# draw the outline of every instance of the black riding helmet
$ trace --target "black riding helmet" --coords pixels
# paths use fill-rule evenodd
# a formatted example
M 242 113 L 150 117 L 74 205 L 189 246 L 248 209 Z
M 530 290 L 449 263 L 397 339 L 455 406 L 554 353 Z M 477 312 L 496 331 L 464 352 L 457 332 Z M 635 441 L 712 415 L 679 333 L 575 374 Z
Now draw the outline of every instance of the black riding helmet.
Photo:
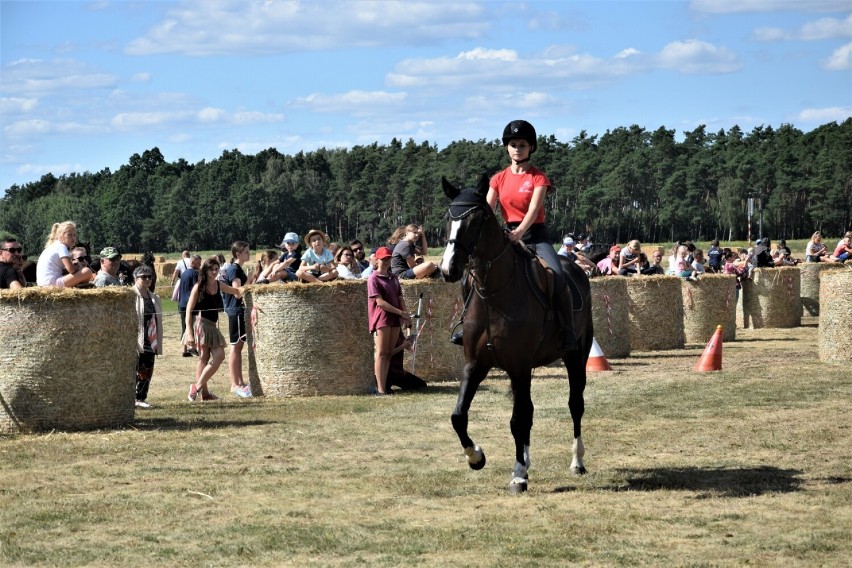
M 537 145 L 537 137 L 535 129 L 529 122 L 522 120 L 514 120 L 505 127 L 503 132 L 502 141 L 504 146 L 508 145 L 509 141 L 513 139 L 522 139 L 528 142 L 531 146 L 530 155 L 535 152 Z

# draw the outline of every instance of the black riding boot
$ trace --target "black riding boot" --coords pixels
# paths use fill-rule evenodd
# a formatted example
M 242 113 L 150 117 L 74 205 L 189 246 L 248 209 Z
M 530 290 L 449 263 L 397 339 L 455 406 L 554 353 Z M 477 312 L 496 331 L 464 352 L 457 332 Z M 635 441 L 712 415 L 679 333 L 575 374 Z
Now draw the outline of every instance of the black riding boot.
M 562 291 L 556 294 L 554 300 L 556 314 L 560 325 L 560 330 L 559 332 L 561 341 L 560 348 L 563 351 L 571 351 L 578 348 L 577 340 L 573 326 L 573 316 L 571 303 L 566 295 L 571 293 L 565 286 Z

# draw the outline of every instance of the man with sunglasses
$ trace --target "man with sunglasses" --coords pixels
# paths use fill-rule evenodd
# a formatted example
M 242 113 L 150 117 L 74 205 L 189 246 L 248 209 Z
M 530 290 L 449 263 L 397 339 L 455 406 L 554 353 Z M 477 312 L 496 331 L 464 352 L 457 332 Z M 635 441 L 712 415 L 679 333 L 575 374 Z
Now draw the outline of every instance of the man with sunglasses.
M 22 256 L 23 248 L 14 237 L 6 237 L 0 247 L 0 289 L 19 289 L 25 287 L 25 280 L 20 272 L 20 268 L 22 264 Z
M 350 240 L 349 246 L 353 253 L 355 259 L 358 264 L 361 273 L 370 266 L 370 261 L 366 257 L 363 243 L 359 239 Z

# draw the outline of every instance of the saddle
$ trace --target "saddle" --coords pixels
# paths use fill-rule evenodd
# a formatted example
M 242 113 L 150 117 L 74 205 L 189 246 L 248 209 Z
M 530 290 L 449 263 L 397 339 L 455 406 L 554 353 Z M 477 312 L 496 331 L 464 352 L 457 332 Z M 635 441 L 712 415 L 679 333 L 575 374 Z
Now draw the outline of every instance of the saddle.
M 527 259 L 524 263 L 528 277 L 539 300 L 546 309 L 551 309 L 554 305 L 554 294 L 564 292 L 556 289 L 556 283 L 553 270 L 542 258 L 538 256 L 527 245 L 522 245 L 515 248 Z M 563 271 L 564 275 L 565 286 L 571 293 L 573 312 L 581 311 L 583 307 L 583 299 L 579 288 L 568 273 Z

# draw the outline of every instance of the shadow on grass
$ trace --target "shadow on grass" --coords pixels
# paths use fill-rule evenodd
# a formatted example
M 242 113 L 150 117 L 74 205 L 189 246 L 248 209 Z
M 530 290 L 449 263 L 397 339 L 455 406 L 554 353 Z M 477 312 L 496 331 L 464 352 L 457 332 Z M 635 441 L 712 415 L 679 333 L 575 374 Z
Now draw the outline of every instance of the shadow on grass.
M 133 424 L 133 428 L 140 430 L 144 429 L 173 431 L 177 430 L 212 429 L 265 425 L 281 423 L 285 420 L 260 420 L 255 418 L 242 420 L 238 418 L 230 419 L 219 419 L 215 418 L 211 419 L 192 417 L 183 420 L 179 420 L 171 417 L 152 417 L 141 419 L 137 418 Z
M 707 496 L 744 497 L 762 495 L 768 493 L 788 493 L 800 491 L 804 482 L 799 476 L 802 472 L 798 470 L 777 468 L 770 466 L 747 468 L 701 468 L 697 467 L 677 468 L 655 468 L 635 470 L 624 469 L 615 471 L 614 476 L 625 480 L 621 483 L 616 482 L 597 488 L 616 492 L 625 491 L 641 491 L 678 490 L 699 492 Z M 554 492 L 572 491 L 571 487 L 559 487 Z

